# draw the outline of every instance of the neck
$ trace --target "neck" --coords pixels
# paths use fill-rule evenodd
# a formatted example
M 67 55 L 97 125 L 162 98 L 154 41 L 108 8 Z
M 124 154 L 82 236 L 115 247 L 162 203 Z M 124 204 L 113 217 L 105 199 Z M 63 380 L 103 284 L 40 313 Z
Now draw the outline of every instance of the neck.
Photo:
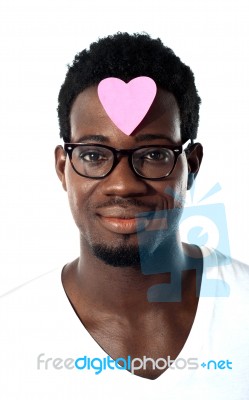
M 188 253 L 193 253 L 193 248 L 190 252 L 190 246 L 184 245 L 180 242 L 178 233 L 174 238 L 158 248 L 150 257 L 141 257 L 141 266 L 131 267 L 132 266 L 119 267 L 115 267 L 108 265 L 93 255 L 88 245 L 85 243 L 84 238 L 81 238 L 81 252 L 80 257 L 71 267 L 71 281 L 74 281 L 77 286 L 76 290 L 78 298 L 83 302 L 89 306 L 94 306 L 100 311 L 105 311 L 125 314 L 126 313 L 130 315 L 132 309 L 136 312 L 145 310 L 154 302 L 162 303 L 164 307 L 173 302 L 177 302 L 181 301 L 183 287 L 188 288 L 188 282 L 193 280 L 193 271 L 189 271 L 193 266 L 193 258 L 185 251 L 188 247 Z M 200 254 L 198 260 L 195 257 L 195 263 L 200 266 Z

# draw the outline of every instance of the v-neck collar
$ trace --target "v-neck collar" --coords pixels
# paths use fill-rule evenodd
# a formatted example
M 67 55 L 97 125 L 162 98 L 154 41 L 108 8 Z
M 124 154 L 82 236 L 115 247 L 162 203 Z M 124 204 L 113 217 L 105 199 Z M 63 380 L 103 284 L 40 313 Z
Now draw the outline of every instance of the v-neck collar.
M 218 275 L 218 268 L 210 268 L 213 267 L 217 267 L 218 265 L 217 257 L 215 251 L 204 246 L 200 248 L 203 258 L 203 269 L 201 282 L 200 295 L 194 320 L 190 332 L 182 349 L 176 358 L 175 362 L 180 359 L 197 358 L 206 342 L 208 336 L 210 323 L 212 316 L 214 306 L 215 292 L 215 287 L 213 287 L 213 295 L 210 294 L 207 298 L 207 283 L 210 272 L 212 269 L 212 282 L 216 282 L 216 278 Z M 72 329 L 78 329 L 84 338 L 86 346 L 91 348 L 91 353 L 95 353 L 95 356 L 104 358 L 109 356 L 113 360 L 109 355 L 95 340 L 87 330 L 80 320 L 71 304 L 60 279 L 60 287 L 62 296 L 65 306 L 65 315 L 71 315 L 75 318 L 70 317 L 73 322 L 72 325 Z M 182 369 L 174 367 L 174 362 L 171 369 L 169 368 L 163 372 L 160 376 L 153 380 L 133 374 L 126 370 L 119 370 L 124 373 L 127 379 L 135 380 L 139 380 L 145 384 L 155 384 L 162 380 L 166 380 L 172 384 L 177 384 L 178 380 L 188 376 L 189 377 L 190 370 L 186 368 Z M 191 370 L 191 374 L 195 372 L 195 370 Z M 61 277 L 62 271 L 61 269 L 60 276 Z

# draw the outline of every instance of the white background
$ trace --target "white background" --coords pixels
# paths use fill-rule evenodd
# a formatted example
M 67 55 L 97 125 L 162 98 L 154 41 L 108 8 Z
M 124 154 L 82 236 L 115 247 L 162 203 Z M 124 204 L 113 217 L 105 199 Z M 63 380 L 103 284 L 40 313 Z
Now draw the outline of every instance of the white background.
M 67 70 L 66 65 L 72 62 L 75 54 L 100 37 L 120 31 L 137 32 L 147 31 L 152 37 L 160 37 L 164 44 L 172 48 L 195 73 L 197 87 L 202 100 L 199 139 L 204 145 L 205 155 L 201 171 L 198 178 L 195 200 L 199 201 L 218 181 L 223 190 L 205 202 L 221 201 L 225 204 L 232 256 L 248 263 L 249 256 L 248 233 L 248 177 L 249 173 L 248 140 L 249 129 L 248 125 L 249 51 L 248 46 L 249 32 L 247 0 L 191 0 L 135 1 L 93 0 L 89 1 L 63 0 L 28 0 L 24 1 L 2 0 L 0 4 L 1 59 L 0 68 L 0 133 L 1 137 L 0 166 L 1 193 L 0 198 L 0 243 L 1 247 L 0 294 L 5 293 L 21 284 L 65 263 L 78 256 L 79 251 L 78 234 L 68 207 L 66 194 L 62 189 L 54 170 L 53 148 L 60 142 L 57 118 L 57 96 Z

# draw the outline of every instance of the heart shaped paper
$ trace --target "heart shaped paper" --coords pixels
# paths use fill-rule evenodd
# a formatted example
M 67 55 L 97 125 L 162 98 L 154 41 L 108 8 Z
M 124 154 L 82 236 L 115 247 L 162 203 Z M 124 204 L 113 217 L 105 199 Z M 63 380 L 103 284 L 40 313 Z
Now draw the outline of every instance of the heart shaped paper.
M 156 85 L 153 79 L 145 76 L 140 76 L 126 83 L 120 79 L 112 77 L 104 79 L 98 84 L 98 94 L 100 101 L 109 117 L 120 130 L 127 135 L 131 134 L 143 119 L 147 113 L 156 95 L 157 89 Z

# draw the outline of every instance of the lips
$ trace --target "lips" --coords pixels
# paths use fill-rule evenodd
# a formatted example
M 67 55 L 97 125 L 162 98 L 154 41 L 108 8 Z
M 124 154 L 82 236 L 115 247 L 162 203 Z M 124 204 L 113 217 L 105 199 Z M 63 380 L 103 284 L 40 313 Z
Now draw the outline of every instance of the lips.
M 139 217 L 139 214 L 143 213 L 148 212 L 148 210 L 134 209 L 113 208 L 111 209 L 104 209 L 97 214 L 102 225 L 107 229 L 112 232 L 122 234 L 133 234 L 145 229 L 149 224 L 150 221 L 143 216 Z

